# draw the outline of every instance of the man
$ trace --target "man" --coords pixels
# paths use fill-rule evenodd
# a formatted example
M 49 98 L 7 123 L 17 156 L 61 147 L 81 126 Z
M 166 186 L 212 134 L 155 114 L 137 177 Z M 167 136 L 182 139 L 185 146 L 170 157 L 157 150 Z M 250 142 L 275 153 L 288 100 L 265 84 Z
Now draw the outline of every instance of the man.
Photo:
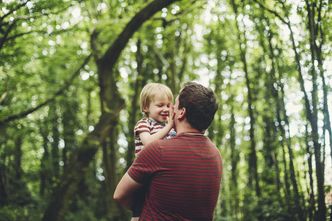
M 194 82 L 190 82 L 185 85 L 176 99 L 174 107 L 174 127 L 177 132 L 177 136 L 169 140 L 157 140 L 146 146 L 142 151 L 119 183 L 114 194 L 114 199 L 118 201 L 128 208 L 131 208 L 133 200 L 134 193 L 142 188 L 147 188 L 143 209 L 139 220 L 147 221 L 152 220 L 162 221 L 173 220 L 187 220 L 207 221 L 213 219 L 213 213 L 218 197 L 222 170 L 220 153 L 213 143 L 208 138 L 204 136 L 204 131 L 208 128 L 212 121 L 217 108 L 216 98 L 212 90 Z

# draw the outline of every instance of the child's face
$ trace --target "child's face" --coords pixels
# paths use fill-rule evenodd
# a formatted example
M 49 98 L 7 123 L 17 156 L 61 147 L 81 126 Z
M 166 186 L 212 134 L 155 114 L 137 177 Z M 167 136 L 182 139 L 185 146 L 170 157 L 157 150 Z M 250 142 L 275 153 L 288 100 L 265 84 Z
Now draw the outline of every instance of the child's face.
M 157 121 L 158 122 L 163 122 L 167 121 L 167 117 L 169 116 L 169 112 L 172 104 L 170 100 L 166 97 L 168 96 L 156 96 L 150 103 L 149 107 L 145 108 L 144 107 L 144 112 L 151 118 Z

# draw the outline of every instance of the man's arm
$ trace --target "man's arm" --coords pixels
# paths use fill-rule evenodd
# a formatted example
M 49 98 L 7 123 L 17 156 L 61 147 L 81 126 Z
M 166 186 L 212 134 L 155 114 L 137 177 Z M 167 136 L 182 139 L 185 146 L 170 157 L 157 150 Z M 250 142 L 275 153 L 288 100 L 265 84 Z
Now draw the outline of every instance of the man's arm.
M 126 172 L 118 184 L 116 188 L 114 193 L 113 198 L 115 200 L 127 208 L 130 209 L 132 208 L 133 198 L 134 192 L 142 187 L 143 185 L 137 182 L 129 176 L 127 172 Z

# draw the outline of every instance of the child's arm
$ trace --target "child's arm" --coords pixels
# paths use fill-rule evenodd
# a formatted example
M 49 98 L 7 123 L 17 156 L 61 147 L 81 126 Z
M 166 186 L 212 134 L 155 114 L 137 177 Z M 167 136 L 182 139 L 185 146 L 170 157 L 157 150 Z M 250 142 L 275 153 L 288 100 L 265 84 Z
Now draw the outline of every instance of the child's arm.
M 169 114 L 168 121 L 164 128 L 163 128 L 156 133 L 152 134 L 152 135 L 148 132 L 141 132 L 139 135 L 140 138 L 144 146 L 145 146 L 150 143 L 156 140 L 158 140 L 164 138 L 169 132 L 173 127 L 174 122 L 173 119 L 174 112 L 172 108 Z
M 150 143 L 156 140 L 158 140 L 164 138 L 169 132 L 172 128 L 172 124 L 168 123 L 166 126 L 157 132 L 151 135 L 149 132 L 141 132 L 139 135 L 140 138 L 144 146 L 145 146 Z

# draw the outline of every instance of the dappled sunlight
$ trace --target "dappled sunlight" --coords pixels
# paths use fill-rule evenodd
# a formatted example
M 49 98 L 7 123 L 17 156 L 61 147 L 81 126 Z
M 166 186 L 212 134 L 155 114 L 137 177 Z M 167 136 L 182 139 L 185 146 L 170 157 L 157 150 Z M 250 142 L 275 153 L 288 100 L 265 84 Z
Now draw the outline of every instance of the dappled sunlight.
M 198 82 L 214 90 L 219 104 L 213 123 L 206 133 L 221 152 L 224 168 L 222 188 L 215 211 L 214 221 L 231 220 L 283 220 L 308 221 L 328 219 L 332 213 L 327 206 L 332 204 L 331 188 L 332 184 L 331 138 L 328 120 L 332 115 L 332 66 L 330 30 L 331 16 L 327 2 L 323 0 L 320 8 L 312 4 L 313 14 L 308 13 L 306 1 L 295 0 L 283 1 L 216 1 L 177 1 L 171 4 L 166 1 L 154 0 L 148 1 L 57 1 L 3 0 L 0 7 L 0 132 L 0 219 L 5 216 L 6 221 L 23 220 L 30 221 L 129 220 L 130 216 L 112 200 L 113 191 L 118 180 L 135 159 L 133 133 L 136 122 L 144 116 L 140 109 L 139 102 L 141 89 L 146 83 L 157 82 L 170 86 L 175 98 L 185 82 L 192 81 Z M 313 22 L 316 31 L 308 28 L 309 21 Z M 153 1 L 154 7 L 145 9 Z

